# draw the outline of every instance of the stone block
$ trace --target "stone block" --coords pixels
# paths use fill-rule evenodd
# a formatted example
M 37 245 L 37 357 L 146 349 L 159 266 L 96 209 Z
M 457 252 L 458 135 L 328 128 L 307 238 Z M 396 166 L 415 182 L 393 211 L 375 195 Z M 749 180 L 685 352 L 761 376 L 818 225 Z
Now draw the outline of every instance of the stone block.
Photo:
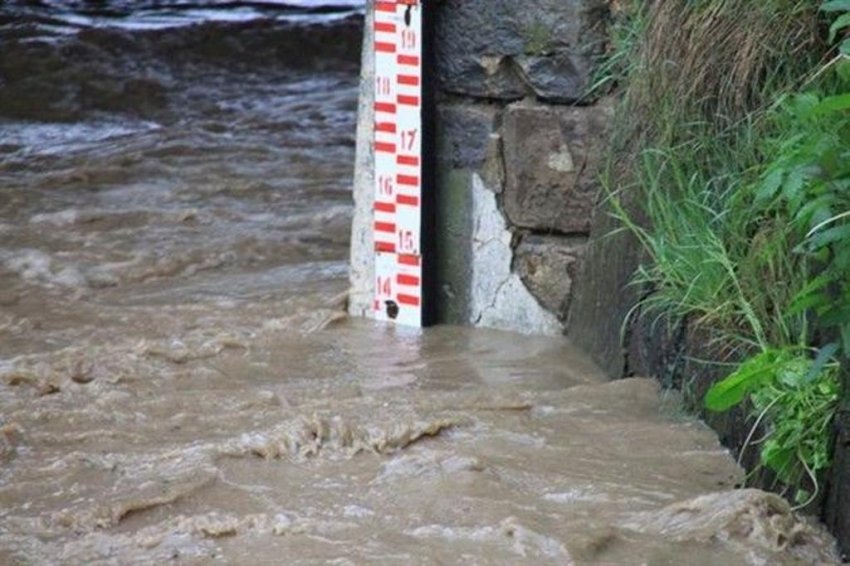
M 504 194 L 504 208 L 509 221 L 517 227 L 567 234 L 587 234 L 590 229 L 591 214 L 598 195 L 599 185 L 598 178 L 605 152 L 606 132 L 609 115 L 607 107 L 577 107 L 569 108 L 515 104 L 506 109 L 502 131 L 506 179 Z
M 502 192 L 504 188 L 506 173 L 504 163 L 502 139 L 500 135 L 496 133 L 490 134 L 484 164 L 481 170 L 482 178 L 487 186 L 497 194 Z
M 576 102 L 586 90 L 590 67 L 588 62 L 582 57 L 568 50 L 559 51 L 541 56 L 537 55 L 522 55 L 515 58 L 524 81 L 537 96 L 545 101 L 568 104 Z
M 605 19 L 608 13 L 607 0 L 537 0 L 533 2 L 518 2 L 514 0 L 446 0 L 436 5 L 437 17 L 435 46 L 437 74 L 442 90 L 468 96 L 507 100 L 516 100 L 531 93 L 566 101 L 576 101 L 584 95 L 589 81 L 592 64 L 601 53 L 604 45 Z
M 514 269 L 528 289 L 543 306 L 562 320 L 566 319 L 572 297 L 572 289 L 586 245 L 586 238 L 549 236 L 525 235 L 514 252 Z
M 491 135 L 497 115 L 496 109 L 489 105 L 475 104 L 452 104 L 442 103 L 437 106 L 437 138 L 438 158 L 441 165 L 457 169 L 475 169 L 482 166 L 486 157 Z

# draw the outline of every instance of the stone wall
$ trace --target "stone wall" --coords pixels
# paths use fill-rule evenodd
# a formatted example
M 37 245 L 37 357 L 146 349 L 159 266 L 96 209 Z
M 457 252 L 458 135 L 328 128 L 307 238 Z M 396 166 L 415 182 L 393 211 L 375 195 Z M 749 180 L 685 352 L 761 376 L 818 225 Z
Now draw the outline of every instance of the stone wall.
M 543 334 L 562 334 L 571 307 L 574 280 L 586 248 L 592 210 L 599 191 L 597 181 L 610 109 L 585 97 L 594 64 L 605 43 L 606 0 L 446 0 L 431 3 L 433 64 L 430 70 L 435 89 L 436 183 L 436 289 L 437 321 L 446 323 L 469 324 Z M 370 155 L 365 147 L 358 147 L 356 190 L 358 209 L 355 219 L 353 257 L 369 258 L 368 217 L 371 207 Z M 353 261 L 351 312 L 358 314 L 368 313 L 369 265 L 357 260 Z M 370 125 L 371 61 L 364 61 L 360 124 Z
M 594 64 L 604 46 L 607 3 L 603 0 L 449 0 L 431 5 L 434 12 L 435 75 L 437 90 L 436 114 L 438 217 L 438 318 L 443 322 L 469 324 L 533 333 L 562 334 L 572 302 L 572 283 L 580 266 L 590 228 L 591 213 L 599 192 L 597 180 L 610 110 L 586 97 Z

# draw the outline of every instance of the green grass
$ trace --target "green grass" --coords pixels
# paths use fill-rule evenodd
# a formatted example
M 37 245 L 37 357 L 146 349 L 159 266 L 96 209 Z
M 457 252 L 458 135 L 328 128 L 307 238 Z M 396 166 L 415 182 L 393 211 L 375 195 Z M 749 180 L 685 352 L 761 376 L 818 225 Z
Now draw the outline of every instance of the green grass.
M 642 243 L 646 258 L 632 279 L 644 297 L 631 313 L 654 320 L 688 320 L 688 326 L 709 337 L 710 350 L 726 352 L 739 361 L 709 392 L 705 403 L 710 410 L 725 410 L 737 405 L 748 407 L 753 428 L 747 443 L 758 443 L 761 462 L 801 505 L 811 501 L 818 492 L 818 477 L 830 464 L 830 424 L 837 406 L 839 362 L 850 354 L 850 66 L 822 40 L 828 26 L 812 1 L 676 0 L 649 5 L 634 0 L 616 26 L 612 48 L 597 80 L 597 87 L 618 83 L 625 87 L 616 132 L 612 164 L 605 179 L 614 216 Z M 844 46 L 840 33 L 850 29 L 849 16 L 832 25 L 833 40 Z M 833 14 L 845 5 L 850 14 L 850 0 L 829 2 Z
M 646 4 L 641 0 L 624 0 L 617 8 L 613 8 L 608 28 L 608 44 L 605 52 L 595 66 L 586 97 L 590 98 L 608 93 L 619 85 L 627 81 L 629 77 L 634 75 L 636 71 L 635 66 L 640 60 L 634 56 L 640 41 L 646 30 L 648 12 Z
M 637 180 L 624 190 L 640 193 L 640 215 L 635 215 L 616 193 L 610 202 L 623 225 L 637 235 L 649 258 L 639 269 L 632 284 L 654 290 L 640 305 L 644 316 L 686 318 L 710 330 L 719 347 L 763 348 L 772 343 L 796 343 L 804 325 L 803 317 L 779 317 L 807 279 L 806 260 L 791 253 L 793 242 L 787 226 L 780 218 L 762 214 L 749 193 L 760 156 L 751 124 L 729 133 L 708 133 L 702 125 L 691 125 L 692 139 L 670 148 L 652 147 L 641 152 L 636 172 Z

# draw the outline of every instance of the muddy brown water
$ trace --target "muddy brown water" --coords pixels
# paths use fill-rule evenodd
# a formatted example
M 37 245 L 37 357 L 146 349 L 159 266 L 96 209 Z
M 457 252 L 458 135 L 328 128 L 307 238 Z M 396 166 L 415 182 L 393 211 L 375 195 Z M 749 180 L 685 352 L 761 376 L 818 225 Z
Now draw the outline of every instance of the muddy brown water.
M 343 318 L 357 72 L 350 60 L 330 61 L 322 71 L 306 71 L 289 60 L 267 65 L 210 54 L 171 61 L 155 48 L 161 39 L 179 45 L 185 36 L 259 42 L 256 26 L 269 38 L 296 33 L 286 22 L 166 29 L 154 42 L 145 31 L 86 29 L 41 37 L 44 30 L 12 26 L 11 52 L 54 62 L 0 86 L 0 102 L 13 94 L 17 104 L 0 109 L 0 228 L 0 563 L 5 564 L 742 564 L 827 564 L 835 561 L 832 541 L 817 525 L 795 515 L 781 499 L 755 490 L 732 490 L 744 476 L 710 430 L 682 414 L 675 399 L 644 378 L 610 382 L 567 341 L 447 327 L 422 332 Z M 62 90 L 63 96 L 33 97 L 31 104 L 46 104 L 50 120 L 32 120 L 39 111 L 20 98 L 29 82 Z M 114 96 L 141 79 L 148 92 L 116 106 Z

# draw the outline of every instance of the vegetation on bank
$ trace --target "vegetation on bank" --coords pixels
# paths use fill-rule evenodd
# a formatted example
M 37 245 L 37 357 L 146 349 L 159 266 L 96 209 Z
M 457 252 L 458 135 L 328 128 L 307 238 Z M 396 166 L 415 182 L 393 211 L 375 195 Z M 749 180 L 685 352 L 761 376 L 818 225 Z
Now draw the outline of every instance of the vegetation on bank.
M 850 354 L 850 38 L 850 0 L 667 0 L 663 2 L 633 0 L 618 3 L 611 50 L 597 77 L 598 90 L 616 84 L 623 96 L 612 161 L 606 178 L 613 212 L 642 244 L 646 258 L 633 280 L 646 292 L 635 312 L 652 320 L 683 320 L 709 338 L 708 348 L 731 362 L 731 372 L 709 390 L 703 401 L 709 410 L 724 411 L 739 405 L 747 408 L 753 428 L 744 450 L 759 448 L 761 463 L 802 507 L 816 496 L 822 472 L 830 466 L 833 418 L 840 398 L 840 372 L 847 371 Z

